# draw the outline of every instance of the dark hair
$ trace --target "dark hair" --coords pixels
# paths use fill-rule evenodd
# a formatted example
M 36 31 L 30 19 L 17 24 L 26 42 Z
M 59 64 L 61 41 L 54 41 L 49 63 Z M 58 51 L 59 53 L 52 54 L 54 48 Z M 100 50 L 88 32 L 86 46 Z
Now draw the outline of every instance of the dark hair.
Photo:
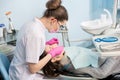
M 45 75 L 45 76 L 50 77 L 56 77 L 60 75 L 59 71 L 62 67 L 63 66 L 59 63 L 61 62 L 56 62 L 52 63 L 51 60 L 42 68 L 42 70 Z M 44 57 L 48 54 L 44 51 L 42 55 L 41 54 L 40 59 L 44 58 Z
M 47 8 L 45 12 L 44 13 L 43 17 L 48 17 L 46 18 L 52 17 L 56 18 L 59 22 L 60 21 L 68 20 L 68 15 L 67 11 L 65 7 L 61 5 L 61 0 L 49 0 L 46 4 L 46 8 Z

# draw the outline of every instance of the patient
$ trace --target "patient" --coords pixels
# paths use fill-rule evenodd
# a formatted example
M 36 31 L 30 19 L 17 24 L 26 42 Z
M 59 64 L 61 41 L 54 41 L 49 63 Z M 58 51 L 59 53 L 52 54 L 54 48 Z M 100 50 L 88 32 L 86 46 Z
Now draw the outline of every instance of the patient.
M 57 77 L 60 73 L 61 70 L 63 70 L 74 73 L 80 74 L 85 73 L 90 75 L 95 78 L 101 79 L 106 77 L 112 74 L 116 73 L 120 73 L 120 59 L 119 55 L 118 57 L 112 57 L 100 58 L 97 54 L 93 52 L 89 49 L 78 47 L 67 47 L 63 48 L 62 46 L 57 46 L 56 43 L 55 43 L 56 46 L 55 46 L 51 49 L 46 49 L 46 50 L 42 56 L 40 56 L 40 58 L 41 60 L 43 56 L 44 57 L 47 53 L 47 52 L 51 51 L 50 52 L 60 51 L 60 49 L 62 53 L 59 55 L 51 59 L 46 66 L 42 69 L 45 75 L 49 77 Z M 50 44 L 50 46 L 54 45 L 54 44 Z M 79 58 L 81 59 L 78 59 Z M 76 61 L 77 60 L 79 61 Z

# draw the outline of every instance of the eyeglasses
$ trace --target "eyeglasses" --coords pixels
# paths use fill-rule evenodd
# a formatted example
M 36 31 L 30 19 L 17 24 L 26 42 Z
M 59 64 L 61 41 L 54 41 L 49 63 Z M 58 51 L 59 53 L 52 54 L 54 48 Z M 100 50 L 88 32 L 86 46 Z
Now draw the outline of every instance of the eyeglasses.
M 65 26 L 67 25 L 63 22 L 58 21 L 58 24 L 61 28 L 61 26 Z
M 60 27 L 59 29 L 62 30 L 68 30 L 66 24 L 61 24 L 63 23 L 59 22 L 58 23 Z

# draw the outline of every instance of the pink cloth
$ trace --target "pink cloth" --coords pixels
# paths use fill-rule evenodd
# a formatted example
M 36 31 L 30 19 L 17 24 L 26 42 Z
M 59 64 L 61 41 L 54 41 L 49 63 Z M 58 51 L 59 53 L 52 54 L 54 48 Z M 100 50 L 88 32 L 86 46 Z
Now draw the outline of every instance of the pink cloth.
M 59 42 L 57 38 L 54 38 L 50 39 L 50 40 L 46 42 L 46 45 L 58 44 L 59 44 Z

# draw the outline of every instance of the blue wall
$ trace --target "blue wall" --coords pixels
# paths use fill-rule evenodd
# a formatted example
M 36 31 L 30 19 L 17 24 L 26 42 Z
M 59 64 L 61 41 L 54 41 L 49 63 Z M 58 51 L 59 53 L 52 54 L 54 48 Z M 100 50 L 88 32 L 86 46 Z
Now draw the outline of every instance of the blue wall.
M 13 21 L 15 28 L 19 29 L 23 23 L 27 21 L 32 19 L 33 17 L 38 16 L 38 17 L 41 16 L 43 11 L 45 7 L 44 8 L 45 4 L 45 1 L 48 1 L 46 0 L 0 0 L 0 23 L 5 23 L 6 27 L 8 27 L 8 21 L 5 15 L 4 15 L 6 11 L 12 11 L 11 17 Z

